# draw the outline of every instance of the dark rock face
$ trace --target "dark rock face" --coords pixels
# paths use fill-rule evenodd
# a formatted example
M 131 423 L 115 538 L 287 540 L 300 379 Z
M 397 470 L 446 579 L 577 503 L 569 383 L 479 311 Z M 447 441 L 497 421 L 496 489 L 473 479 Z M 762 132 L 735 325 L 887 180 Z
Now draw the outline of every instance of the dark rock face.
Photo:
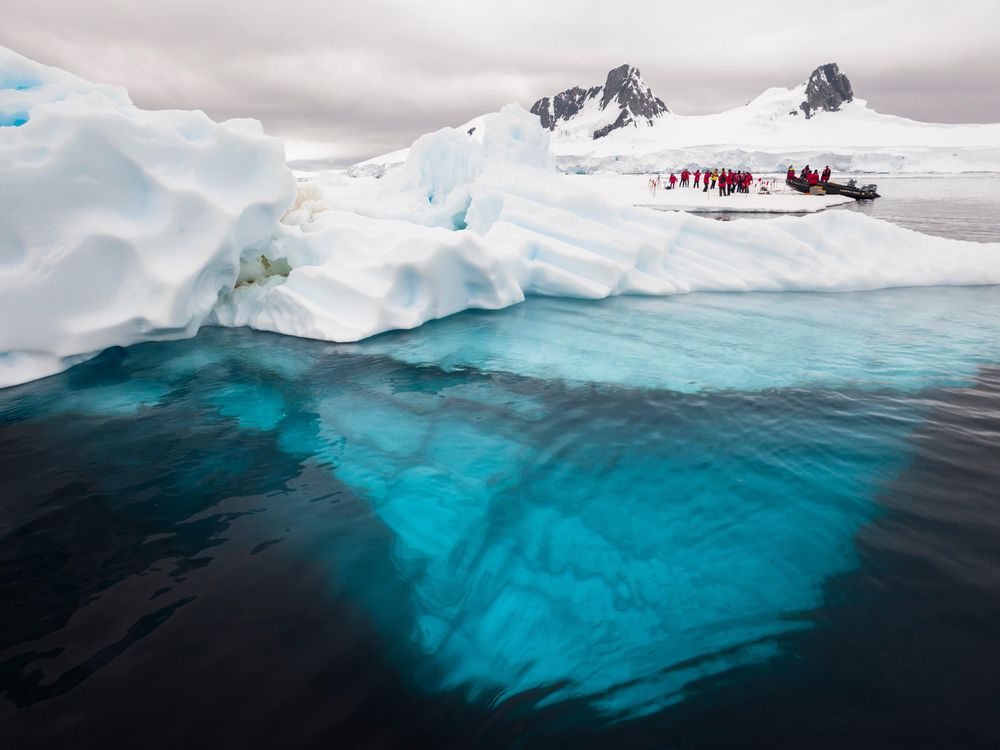
M 580 87 L 574 87 L 555 95 L 552 99 L 545 97 L 537 101 L 531 108 L 531 113 L 538 115 L 544 128 L 554 130 L 559 120 L 569 120 L 581 110 L 587 100 L 593 98 L 601 91 L 601 87 L 596 87 L 586 90 Z
M 654 96 L 651 90 L 644 82 L 638 69 L 627 65 L 623 65 L 609 72 L 604 88 L 601 107 L 603 110 L 614 100 L 622 110 L 628 110 L 634 117 L 649 120 L 669 111 L 662 100 Z
M 543 128 L 554 130 L 560 120 L 568 121 L 578 114 L 588 101 L 600 95 L 599 107 L 602 111 L 613 105 L 621 111 L 616 119 L 593 133 L 594 139 L 603 137 L 612 131 L 643 120 L 651 124 L 654 118 L 669 111 L 662 100 L 654 96 L 651 90 L 644 82 L 638 69 L 628 65 L 622 65 L 609 72 L 604 85 L 590 88 L 573 87 L 551 98 L 545 97 L 535 102 L 530 111 L 539 117 Z
M 800 104 L 800 108 L 809 119 L 817 110 L 830 111 L 838 111 L 843 103 L 853 101 L 853 89 L 847 76 L 841 73 L 836 63 L 830 63 L 819 67 L 813 71 L 808 80 L 806 87 L 806 99 Z

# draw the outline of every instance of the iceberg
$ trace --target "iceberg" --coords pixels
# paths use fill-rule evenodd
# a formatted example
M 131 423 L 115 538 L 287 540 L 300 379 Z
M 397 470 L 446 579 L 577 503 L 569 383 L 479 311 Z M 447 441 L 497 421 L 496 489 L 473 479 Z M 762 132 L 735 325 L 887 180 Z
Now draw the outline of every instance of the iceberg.
M 337 342 L 353 342 L 393 329 L 410 329 L 465 309 L 501 309 L 535 295 L 596 299 L 625 294 L 664 295 L 700 291 L 855 291 L 907 286 L 999 284 L 1000 246 L 931 237 L 863 216 L 847 213 L 723 223 L 683 213 L 661 212 L 609 200 L 582 182 L 559 172 L 547 132 L 517 104 L 480 118 L 470 130 L 445 129 L 423 136 L 409 149 L 406 165 L 379 178 L 320 173 L 296 183 L 278 140 L 266 137 L 256 121 L 213 122 L 201 112 L 141 111 L 118 87 L 95 85 L 5 50 L 0 51 L 0 159 L 5 176 L 0 193 L 0 387 L 53 374 L 110 346 L 191 336 L 203 325 L 240 326 Z
M 667 213 L 613 202 L 556 170 L 548 144 L 549 134 L 522 108 L 510 104 L 498 113 L 483 117 L 473 133 L 447 128 L 420 138 L 409 151 L 406 165 L 379 178 L 320 174 L 300 184 L 299 197 L 265 259 L 289 265 L 288 275 L 251 274 L 218 305 L 211 320 L 222 325 L 246 325 L 277 332 L 342 342 L 359 340 L 388 330 L 411 328 L 463 309 L 504 307 L 534 295 L 597 299 L 623 294 L 663 295 L 700 291 L 856 291 L 908 286 L 1000 284 L 1000 245 L 958 241 L 925 235 L 858 214 L 843 212 L 771 220 L 720 222 L 684 213 Z
M 258 122 L 241 119 L 218 124 L 199 111 L 143 111 L 132 104 L 124 88 L 92 84 L 60 70 L 38 64 L 0 46 L 0 272 L 0 387 L 50 375 L 112 346 L 193 335 L 208 317 L 221 292 L 235 285 L 242 251 L 268 245 L 279 219 L 294 198 L 294 178 L 286 166 L 282 141 L 264 136 Z

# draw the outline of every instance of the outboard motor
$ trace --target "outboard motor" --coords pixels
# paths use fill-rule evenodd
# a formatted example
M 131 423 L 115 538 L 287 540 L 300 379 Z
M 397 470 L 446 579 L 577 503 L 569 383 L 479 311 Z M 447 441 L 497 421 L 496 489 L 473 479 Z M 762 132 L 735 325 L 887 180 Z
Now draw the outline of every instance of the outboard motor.
M 865 193 L 870 193 L 872 194 L 877 193 L 877 184 L 869 184 L 862 187 L 861 190 Z

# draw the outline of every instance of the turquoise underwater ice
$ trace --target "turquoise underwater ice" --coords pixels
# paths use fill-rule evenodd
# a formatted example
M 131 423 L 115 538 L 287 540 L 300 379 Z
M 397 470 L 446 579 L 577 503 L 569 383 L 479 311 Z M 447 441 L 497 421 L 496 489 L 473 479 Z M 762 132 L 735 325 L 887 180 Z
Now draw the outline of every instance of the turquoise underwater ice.
M 314 528 L 304 549 L 356 598 L 386 641 L 398 668 L 421 691 L 462 690 L 473 699 L 497 700 L 530 690 L 541 703 L 579 698 L 612 715 L 640 715 L 677 701 L 700 678 L 782 654 L 782 635 L 811 625 L 810 612 L 823 604 L 824 582 L 857 566 L 854 534 L 878 514 L 877 495 L 907 463 L 907 437 L 922 417 L 918 393 L 925 388 L 960 387 L 1000 354 L 998 290 L 928 290 L 842 295 L 697 295 L 681 300 L 622 299 L 601 304 L 539 299 L 500 313 L 466 313 L 420 329 L 345 347 L 237 331 L 205 331 L 195 341 L 135 346 L 122 356 L 134 365 L 131 377 L 82 381 L 67 396 L 41 399 L 45 411 L 150 416 L 173 398 L 197 404 L 247 434 L 274 433 L 279 450 L 347 485 L 391 535 L 391 565 L 347 566 L 337 530 Z M 102 366 L 99 361 L 61 375 L 71 381 Z M 289 498 L 281 512 L 310 517 Z M 406 598 L 385 596 L 403 582 Z M 386 554 L 375 544 L 365 555 Z

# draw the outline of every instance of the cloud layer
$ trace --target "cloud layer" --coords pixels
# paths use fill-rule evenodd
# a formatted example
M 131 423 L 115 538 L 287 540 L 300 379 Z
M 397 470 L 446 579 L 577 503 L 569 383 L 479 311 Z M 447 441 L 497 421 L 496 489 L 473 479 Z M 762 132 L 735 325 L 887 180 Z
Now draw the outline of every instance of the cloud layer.
M 718 111 L 744 103 L 769 86 L 799 84 L 817 64 L 836 60 L 851 79 L 856 93 L 880 111 L 938 122 L 1000 122 L 1000 48 L 995 43 L 995 29 L 1000 27 L 1000 4 L 978 0 L 925 1 L 921 0 L 840 0 L 835 5 L 783 0 L 692 2 L 621 0 L 615 3 L 444 0 L 356 2 L 228 0 L 135 3 L 131 0 L 4 0 L 0 44 L 91 79 L 125 85 L 141 107 L 202 108 L 215 118 L 246 116 L 260 118 L 269 132 L 286 138 L 292 158 L 327 158 L 342 165 L 403 146 L 425 131 L 461 122 L 513 100 L 525 104 L 573 85 L 602 84 L 608 69 L 624 62 L 639 66 L 653 89 L 673 111 L 692 114 Z

